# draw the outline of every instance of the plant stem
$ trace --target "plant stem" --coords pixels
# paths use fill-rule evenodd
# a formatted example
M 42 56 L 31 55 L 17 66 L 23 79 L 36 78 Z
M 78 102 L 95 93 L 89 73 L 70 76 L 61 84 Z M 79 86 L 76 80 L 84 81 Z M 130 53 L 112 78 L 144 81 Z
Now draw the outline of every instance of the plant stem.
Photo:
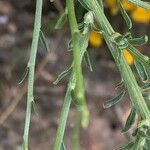
M 68 87 L 64 101 L 64 102 L 61 113 L 59 125 L 57 131 L 55 140 L 53 150 L 60 150 L 62 142 L 63 142 L 64 133 L 67 119 L 71 102 L 71 92 L 72 88 L 71 87 L 74 80 L 75 78 L 75 94 L 77 102 L 78 105 L 79 103 L 79 110 L 82 112 L 83 126 L 87 126 L 88 122 L 88 118 L 89 114 L 87 106 L 85 101 L 84 88 L 82 72 L 81 65 L 80 47 L 79 44 L 79 32 L 75 14 L 74 5 L 74 4 L 73 0 L 67 0 L 66 2 L 68 11 L 68 15 L 70 26 L 72 39 L 73 49 L 73 73 L 71 77 L 69 82 Z
M 137 110 L 140 114 L 143 119 L 147 119 L 150 118 L 150 112 L 144 99 L 141 92 L 136 80 L 131 69 L 127 63 L 122 55 L 120 56 L 122 57 L 118 63 L 117 56 L 118 58 L 120 50 L 115 44 L 114 45 L 110 39 L 110 36 L 114 33 L 115 33 L 106 17 L 105 16 L 100 6 L 96 0 L 90 1 L 92 0 L 87 0 L 87 2 L 89 5 L 92 11 L 94 12 L 95 16 L 96 19 L 102 30 L 106 35 L 105 37 L 104 35 L 105 41 L 106 41 L 109 48 L 115 60 L 123 78 L 126 85 L 131 99 Z
M 34 84 L 34 80 L 35 64 L 37 51 L 39 36 L 41 25 L 42 9 L 42 0 L 36 0 L 36 5 L 35 20 L 34 24 L 33 37 L 32 41 L 30 57 L 28 65 L 29 69 L 28 84 L 27 101 L 26 115 L 25 120 L 25 124 L 23 140 L 24 140 L 23 147 L 24 150 L 28 150 L 28 146 L 29 130 L 31 114 L 32 104 L 33 100 L 34 102 L 33 92 Z
M 83 80 L 82 71 L 80 63 L 80 54 L 79 37 L 79 32 L 77 23 L 75 13 L 74 5 L 74 1 L 72 0 L 67 0 L 66 4 L 67 4 L 68 13 L 68 17 L 70 25 L 72 39 L 73 51 L 74 68 L 74 72 L 76 81 L 75 91 L 75 95 L 77 99 L 77 103 L 81 104 L 81 105 L 83 104 L 84 96 L 84 89 L 83 85 L 84 87 Z
M 119 62 L 119 64 L 118 64 L 116 55 L 118 55 L 119 49 L 114 45 L 113 45 L 107 36 L 104 36 L 106 42 L 114 58 L 119 69 L 123 79 L 125 83 L 129 93 L 131 99 L 133 104 L 134 105 L 136 109 L 140 114 L 143 119 L 147 119 L 150 118 L 150 112 L 144 99 L 142 95 L 141 91 L 133 74 L 131 69 L 127 63 L 124 57 L 122 55 L 122 57 Z
M 80 129 L 81 125 L 80 127 L 81 121 L 81 111 L 79 110 L 78 109 L 75 115 L 74 124 L 73 130 L 72 145 L 72 149 L 75 150 L 79 150 L 80 148 L 80 140 L 79 142 L 80 134 Z
M 60 150 L 62 142 L 63 142 L 63 140 L 66 124 L 69 111 L 72 98 L 71 97 L 71 89 L 73 77 L 71 77 L 69 82 L 68 85 L 67 91 L 65 97 L 61 113 L 59 124 L 57 131 L 55 140 L 53 148 L 53 150 Z
M 78 108 L 82 113 L 82 119 L 81 123 L 84 128 L 86 128 L 88 124 L 89 120 L 89 113 L 87 105 L 85 99 L 84 83 L 83 79 L 82 70 L 81 59 L 82 59 L 80 55 L 81 51 L 80 50 L 81 48 L 79 43 L 80 37 L 80 33 L 78 27 L 76 18 L 75 13 L 74 4 L 74 0 L 68 0 L 66 1 L 68 12 L 68 17 L 70 25 L 71 34 L 72 38 L 73 52 L 73 59 L 74 65 L 73 70 L 74 68 L 75 82 L 76 80 L 75 89 L 75 93 L 76 103 Z

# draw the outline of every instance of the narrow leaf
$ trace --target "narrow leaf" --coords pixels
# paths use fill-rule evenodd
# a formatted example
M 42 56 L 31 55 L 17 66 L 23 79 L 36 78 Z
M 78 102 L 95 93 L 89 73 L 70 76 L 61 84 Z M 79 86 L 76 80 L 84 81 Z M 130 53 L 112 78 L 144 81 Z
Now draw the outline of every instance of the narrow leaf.
M 68 51 L 72 51 L 73 45 L 72 44 L 72 40 L 70 40 L 68 44 Z
M 117 0 L 118 5 L 120 9 L 122 15 L 125 21 L 128 28 L 129 29 L 133 28 L 132 27 L 132 22 L 129 16 L 121 3 L 120 0 Z
M 146 69 L 147 67 L 147 70 L 150 70 L 150 58 L 149 57 L 144 55 L 140 52 L 128 42 L 127 41 L 128 45 L 127 50 L 132 54 L 135 59 L 136 60 L 140 62 L 141 64 L 145 66 Z
M 29 71 L 29 67 L 27 66 L 25 69 L 25 70 L 21 78 L 21 81 L 17 84 L 22 84 L 25 79 L 27 76 Z
M 57 30 L 62 29 L 67 21 L 67 16 L 68 14 L 66 10 L 60 17 L 57 22 L 55 26 L 56 31 Z
M 128 39 L 128 40 L 132 45 L 136 46 L 141 45 L 145 45 L 148 41 L 148 37 L 149 36 L 145 35 L 139 38 Z
M 125 85 L 123 79 L 121 79 L 121 81 L 116 85 L 115 89 L 121 89 L 119 88 L 123 89 L 121 88 L 126 86 Z
M 86 27 L 85 27 L 81 36 L 80 37 L 80 45 L 81 53 L 80 51 L 81 63 L 82 61 L 82 60 L 86 51 L 88 46 L 89 32 L 89 27 L 87 30 Z
M 145 100 L 150 100 L 150 93 L 144 93 L 142 94 Z
M 41 30 L 40 33 L 40 40 L 44 46 L 48 53 L 49 51 L 50 53 L 50 50 L 49 45 L 45 36 L 43 32 Z
M 146 2 L 144 2 L 140 0 L 127 0 L 130 2 L 134 4 L 147 10 L 150 10 L 150 4 Z
M 89 4 L 84 0 L 78 0 L 83 7 L 87 10 L 91 10 Z
M 61 80 L 69 74 L 71 70 L 73 65 L 69 66 L 71 67 L 66 68 L 63 72 L 59 74 L 57 78 L 53 83 L 53 84 L 57 85 Z
M 64 142 L 62 142 L 61 147 L 61 149 L 59 150 L 66 150 L 66 146 L 65 146 Z
M 133 141 L 129 143 L 125 145 L 124 145 L 117 149 L 118 150 L 132 150 L 134 143 Z
M 88 51 L 86 51 L 84 56 L 85 60 L 85 61 L 87 65 L 91 72 L 92 70 L 93 72 L 92 64 L 91 66 L 91 61 L 89 56 Z
M 123 128 L 122 132 L 127 132 L 131 127 L 135 121 L 136 115 L 136 111 L 134 107 L 133 107 L 129 115 L 124 128 Z
M 150 83 L 147 84 L 141 87 L 143 91 L 150 90 Z
M 139 75 L 143 82 L 147 82 L 149 79 L 148 74 L 145 68 L 140 62 L 136 61 L 134 61 L 135 66 Z
M 38 108 L 36 102 L 35 104 L 35 100 L 33 100 L 32 103 L 33 110 L 37 115 L 38 113 Z
M 121 93 L 114 98 L 105 102 L 103 106 L 105 107 L 103 108 L 109 108 L 113 106 L 122 100 L 123 96 L 125 95 L 125 91 L 122 91 Z

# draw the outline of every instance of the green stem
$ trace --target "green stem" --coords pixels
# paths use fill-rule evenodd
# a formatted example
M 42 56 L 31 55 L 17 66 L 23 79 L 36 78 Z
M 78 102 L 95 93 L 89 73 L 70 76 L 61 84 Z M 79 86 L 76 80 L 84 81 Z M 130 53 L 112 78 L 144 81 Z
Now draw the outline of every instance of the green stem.
M 80 33 L 78 27 L 76 18 L 75 13 L 74 4 L 74 0 L 68 0 L 66 1 L 68 12 L 68 16 L 70 27 L 72 39 L 73 51 L 73 59 L 74 65 L 73 70 L 74 68 L 75 82 L 76 80 L 75 89 L 75 93 L 76 103 L 78 107 L 82 113 L 82 120 L 81 122 L 83 127 L 86 128 L 88 124 L 89 120 L 89 113 L 87 105 L 85 99 L 84 83 L 83 78 L 81 64 L 81 59 L 82 59 L 80 55 L 81 51 L 80 50 L 81 48 L 79 43 L 80 37 Z
M 92 11 L 94 12 L 95 16 L 99 26 L 102 27 L 100 28 L 106 32 L 106 34 L 111 35 L 114 33 L 115 33 L 115 32 L 111 25 L 105 16 L 105 15 L 102 9 L 97 0 L 79 0 L 82 1 L 84 3 L 86 3 L 91 10 Z
M 82 104 L 83 104 L 84 98 L 84 87 L 83 80 L 82 71 L 80 63 L 80 53 L 79 36 L 80 33 L 79 32 L 77 23 L 75 13 L 74 7 L 74 3 L 73 0 L 67 0 L 66 4 L 67 4 L 68 13 L 68 17 L 70 25 L 72 39 L 73 51 L 74 68 L 75 80 L 76 78 L 75 94 L 77 101 L 77 103 Z
M 125 82 L 126 86 L 127 86 L 130 97 L 135 106 L 135 107 L 140 114 L 143 119 L 147 119 L 149 118 L 150 120 L 150 112 L 146 103 L 143 97 L 139 86 L 138 85 L 136 80 L 131 69 L 127 63 L 125 59 L 126 58 L 122 58 L 120 62 L 120 66 L 119 69 Z
M 119 53 L 119 48 L 118 48 L 114 45 L 113 45 L 107 36 L 104 35 L 105 40 L 114 58 L 119 69 L 123 79 L 125 83 L 129 93 L 131 99 L 136 109 L 140 114 L 143 119 L 147 119 L 150 118 L 150 112 L 144 99 L 142 95 L 141 91 L 133 74 L 131 69 L 127 63 L 124 57 L 122 56 L 120 57 L 122 57 L 118 63 L 118 61 L 116 55 L 118 56 L 120 54 L 116 54 Z
M 31 115 L 32 103 L 34 100 L 33 94 L 34 80 L 35 64 L 36 57 L 38 44 L 39 36 L 41 25 L 42 9 L 42 0 L 38 0 L 36 1 L 36 5 L 35 20 L 34 25 L 33 38 L 31 48 L 30 59 L 28 64 L 29 70 L 28 84 L 27 101 L 26 115 L 25 120 L 25 124 L 23 140 L 24 140 L 23 147 L 24 150 L 28 150 L 28 145 L 29 131 L 30 121 Z
M 84 127 L 86 127 L 88 123 L 89 114 L 87 106 L 85 101 L 84 88 L 82 72 L 81 65 L 80 47 L 79 44 L 79 32 L 77 23 L 75 15 L 74 4 L 73 0 L 67 0 L 66 2 L 68 11 L 68 15 L 70 26 L 72 39 L 73 49 L 73 73 L 69 83 L 68 86 L 67 92 L 65 97 L 64 102 L 61 113 L 59 124 L 57 131 L 55 140 L 53 150 L 60 150 L 62 142 L 63 142 L 64 133 L 68 115 L 71 102 L 71 96 L 72 84 L 74 81 L 75 78 L 75 94 L 77 102 L 78 105 L 79 103 L 79 111 L 83 112 L 82 113 L 82 119 L 83 119 L 82 123 Z M 74 86 L 73 87 L 74 89 Z
M 80 134 L 80 129 L 81 125 L 80 127 L 81 121 L 81 111 L 77 110 L 76 114 L 75 115 L 74 125 L 73 130 L 72 145 L 72 149 L 75 150 L 79 150 L 80 148 L 80 140 L 79 142 Z
M 73 78 L 71 76 L 70 81 L 68 84 L 68 86 L 64 101 L 61 113 L 59 124 L 57 131 L 55 140 L 53 148 L 53 150 L 60 150 L 62 142 L 63 142 L 63 140 L 65 129 L 66 124 L 69 111 L 72 98 L 71 100 L 71 90 L 72 82 Z
M 118 59 L 117 61 L 119 54 L 120 50 L 115 44 L 114 45 L 110 39 L 110 36 L 114 33 L 115 33 L 106 17 L 105 16 L 100 6 L 96 0 L 90 1 L 92 0 L 87 0 L 87 2 L 89 5 L 92 11 L 94 12 L 96 19 L 102 30 L 106 35 L 104 37 L 111 52 L 118 66 L 123 78 L 126 85 L 131 99 L 133 103 L 136 107 L 137 110 L 140 114 L 143 119 L 145 119 L 150 118 L 150 112 L 144 99 L 141 92 L 136 80 L 133 74 L 131 69 L 127 63 L 122 55 L 120 56 L 122 57 L 118 63 Z

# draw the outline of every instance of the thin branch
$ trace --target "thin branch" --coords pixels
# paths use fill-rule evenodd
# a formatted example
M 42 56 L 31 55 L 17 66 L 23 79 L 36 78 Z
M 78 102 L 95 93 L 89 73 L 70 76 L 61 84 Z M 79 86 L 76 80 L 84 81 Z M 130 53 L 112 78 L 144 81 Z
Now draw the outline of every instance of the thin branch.
M 39 36 L 41 25 L 42 10 L 42 6 L 43 0 L 38 0 L 36 1 L 36 5 L 35 20 L 34 25 L 33 38 L 31 48 L 30 59 L 28 64 L 29 70 L 28 84 L 27 101 L 26 115 L 25 120 L 25 124 L 23 140 L 23 148 L 24 150 L 28 150 L 28 143 L 29 133 L 30 121 L 31 115 L 32 103 L 34 100 L 33 94 L 34 84 L 34 79 L 35 65 L 37 50 L 39 38 Z

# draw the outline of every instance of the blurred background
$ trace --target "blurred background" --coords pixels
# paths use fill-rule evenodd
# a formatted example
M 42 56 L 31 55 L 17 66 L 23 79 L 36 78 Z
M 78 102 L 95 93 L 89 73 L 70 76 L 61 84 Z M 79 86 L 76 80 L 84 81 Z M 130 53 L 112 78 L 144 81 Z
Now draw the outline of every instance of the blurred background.
M 28 0 L 24 1 L 16 0 L 1 0 L 0 3 L 0 150 L 19 150 L 22 143 L 22 139 L 25 117 L 26 102 L 27 80 L 25 80 L 22 84 L 18 84 L 26 68 L 29 58 L 33 27 L 34 21 L 35 1 Z M 68 44 L 70 40 L 70 34 L 68 24 L 63 29 L 58 31 L 54 30 L 55 23 L 60 15 L 64 10 L 65 2 L 61 0 L 56 0 L 52 3 L 48 0 L 44 0 L 42 24 L 42 30 L 46 36 L 46 39 L 50 46 L 51 53 L 46 51 L 41 42 L 39 42 L 36 65 L 35 86 L 34 90 L 36 105 L 37 103 L 37 113 L 32 113 L 30 133 L 30 150 L 47 150 L 52 149 L 52 146 L 59 121 L 60 112 L 62 105 L 68 80 L 68 76 L 60 82 L 59 85 L 54 85 L 53 83 L 59 73 L 71 64 L 71 53 L 68 49 Z M 111 98 L 116 95 L 115 87 L 120 81 L 121 78 L 107 47 L 101 35 L 91 31 L 88 50 L 89 52 L 93 68 L 93 72 L 90 72 L 86 65 L 82 65 L 86 83 L 86 95 L 90 113 L 90 122 L 89 126 L 86 130 L 82 130 L 80 138 L 81 150 L 111 150 L 122 144 L 127 142 L 131 137 L 131 133 L 122 134 L 121 131 L 128 116 L 130 111 L 130 101 L 127 93 L 122 102 L 110 109 L 103 109 L 103 102 Z M 123 0 L 122 2 L 126 10 L 127 10 L 133 21 L 133 27 L 132 34 L 136 37 L 144 35 L 145 33 L 149 35 L 150 31 L 150 13 Z M 127 29 L 116 4 L 116 0 L 104 0 L 105 4 L 105 12 L 115 30 L 121 33 L 126 33 Z M 71 150 L 72 133 L 75 111 L 75 105 L 72 103 L 68 119 L 64 141 L 68 149 Z M 141 52 L 150 56 L 149 45 L 149 41 L 148 44 L 143 46 L 137 47 Z M 135 73 L 136 74 L 133 64 L 134 59 L 129 53 L 125 53 L 125 57 Z M 76 2 L 76 9 L 80 5 Z

